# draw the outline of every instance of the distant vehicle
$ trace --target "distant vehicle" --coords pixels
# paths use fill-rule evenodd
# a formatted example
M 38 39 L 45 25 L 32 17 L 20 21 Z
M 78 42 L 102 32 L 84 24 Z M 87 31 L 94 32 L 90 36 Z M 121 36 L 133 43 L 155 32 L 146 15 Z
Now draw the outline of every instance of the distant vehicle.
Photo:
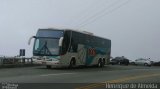
M 119 64 L 120 60 L 119 59 L 115 59 L 115 58 L 111 60 L 110 63 L 110 64 L 115 65 L 115 64 Z
M 136 59 L 134 63 L 135 65 L 139 65 L 150 66 L 152 65 L 153 61 L 148 60 L 150 59 L 145 59 L 141 58 L 140 59 Z
M 129 60 L 125 58 L 121 60 L 120 61 L 120 65 L 129 65 Z
M 135 65 L 135 62 L 133 60 L 129 60 L 129 64 L 134 65 Z
M 160 61 L 159 62 L 155 62 L 154 61 L 153 66 L 160 66 Z
M 123 57 L 117 57 L 113 58 L 110 62 L 110 64 L 114 65 L 117 64 L 124 65 L 128 65 L 129 64 L 129 60 L 126 58 L 122 56 Z
M 111 51 L 111 40 L 96 36 L 89 32 L 77 31 L 72 30 L 68 29 L 54 29 L 50 28 L 48 29 L 39 29 L 36 35 L 30 38 L 29 42 L 30 44 L 31 39 L 34 38 L 35 38 L 33 49 L 33 60 L 37 63 L 46 65 L 47 68 L 56 67 L 73 67 L 81 65 L 87 65 L 85 66 L 96 65 L 102 68 L 105 64 L 109 64 Z

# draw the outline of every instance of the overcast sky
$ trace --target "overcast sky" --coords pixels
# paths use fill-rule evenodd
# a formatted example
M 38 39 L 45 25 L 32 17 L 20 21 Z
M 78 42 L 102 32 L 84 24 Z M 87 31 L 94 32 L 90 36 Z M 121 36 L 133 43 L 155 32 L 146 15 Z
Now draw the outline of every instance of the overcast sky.
M 61 28 L 67 28 L 83 30 L 91 32 L 96 35 L 111 39 L 112 41 L 112 57 L 119 56 L 125 56 L 130 59 L 134 60 L 134 59 L 143 57 L 146 58 L 150 58 L 156 60 L 160 60 L 160 28 L 160 0 L 0 0 L 0 55 L 14 56 L 19 54 L 19 49 L 26 49 L 27 56 L 32 56 L 32 52 L 33 40 L 30 46 L 27 44 L 29 37 L 35 35 L 39 28 L 48 28 L 52 27 Z

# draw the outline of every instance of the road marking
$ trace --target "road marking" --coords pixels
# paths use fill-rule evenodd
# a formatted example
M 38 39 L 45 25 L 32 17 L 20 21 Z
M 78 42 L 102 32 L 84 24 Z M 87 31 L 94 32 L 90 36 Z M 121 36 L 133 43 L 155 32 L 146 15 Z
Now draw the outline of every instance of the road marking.
M 53 76 L 56 75 L 54 76 L 61 75 L 65 75 L 76 74 L 74 73 L 58 73 L 56 74 L 49 74 L 39 75 L 42 76 Z
M 84 86 L 77 88 L 74 89 L 90 89 L 104 86 L 107 84 L 105 83 L 119 83 L 131 80 L 133 80 L 145 78 L 151 77 L 160 76 L 160 72 L 159 74 L 145 74 L 140 76 L 136 76 L 126 77 L 119 79 L 111 80 L 99 83 L 89 84 L 91 85 Z

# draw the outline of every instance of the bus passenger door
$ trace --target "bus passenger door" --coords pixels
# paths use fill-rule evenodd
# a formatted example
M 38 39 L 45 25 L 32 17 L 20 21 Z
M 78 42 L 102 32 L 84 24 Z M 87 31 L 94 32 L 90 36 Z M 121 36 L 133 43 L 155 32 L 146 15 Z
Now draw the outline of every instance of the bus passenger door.
M 84 47 L 84 45 L 79 44 L 78 47 L 78 59 L 79 59 L 81 64 L 83 65 L 86 64 L 87 49 Z

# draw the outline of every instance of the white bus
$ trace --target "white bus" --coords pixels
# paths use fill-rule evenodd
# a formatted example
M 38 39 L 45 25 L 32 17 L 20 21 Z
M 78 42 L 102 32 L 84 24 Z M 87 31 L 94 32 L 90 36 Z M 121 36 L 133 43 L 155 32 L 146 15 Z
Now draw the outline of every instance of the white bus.
M 46 65 L 47 68 L 56 67 L 73 67 L 83 65 L 88 66 L 93 65 L 97 65 L 98 67 L 102 67 L 106 64 L 109 64 L 111 51 L 111 40 L 96 36 L 91 33 L 87 32 L 71 30 L 72 29 L 54 29 L 48 28 L 50 29 L 39 29 L 37 32 L 36 36 L 31 37 L 30 41 L 29 39 L 29 45 L 32 38 L 35 38 L 33 49 L 33 60 L 35 60 L 35 63 Z

